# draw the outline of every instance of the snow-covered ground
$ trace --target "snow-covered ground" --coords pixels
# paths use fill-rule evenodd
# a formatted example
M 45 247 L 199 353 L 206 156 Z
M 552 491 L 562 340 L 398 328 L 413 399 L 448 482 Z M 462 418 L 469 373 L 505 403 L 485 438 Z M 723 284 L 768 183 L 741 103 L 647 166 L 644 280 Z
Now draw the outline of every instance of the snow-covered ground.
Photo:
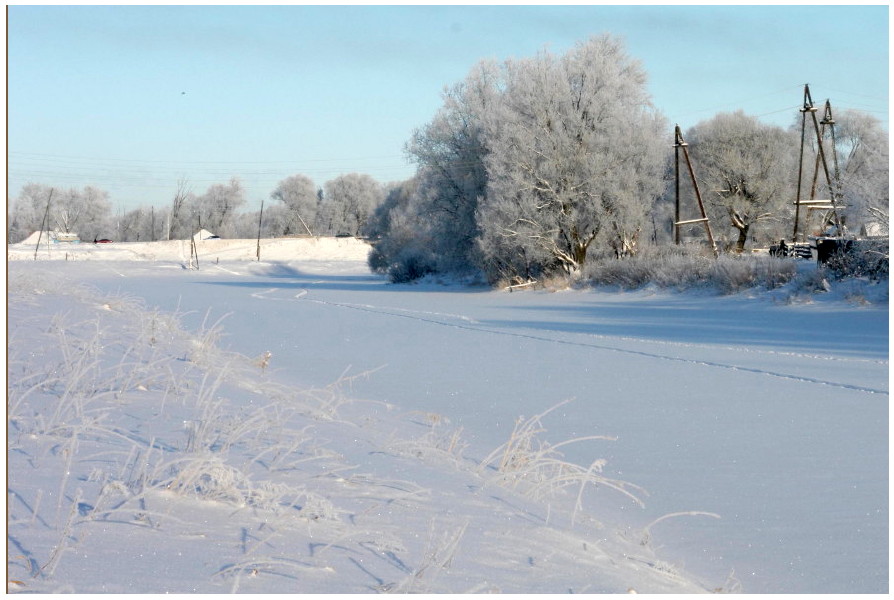
M 10 590 L 97 592 L 628 592 L 888 592 L 888 291 L 867 287 L 810 296 L 780 290 L 723 297 L 701 293 L 530 290 L 516 293 L 442 284 L 393 285 L 366 269 L 366 245 L 352 239 L 262 240 L 259 261 L 256 241 L 199 241 L 197 270 L 187 243 L 47 245 L 8 247 L 8 573 Z

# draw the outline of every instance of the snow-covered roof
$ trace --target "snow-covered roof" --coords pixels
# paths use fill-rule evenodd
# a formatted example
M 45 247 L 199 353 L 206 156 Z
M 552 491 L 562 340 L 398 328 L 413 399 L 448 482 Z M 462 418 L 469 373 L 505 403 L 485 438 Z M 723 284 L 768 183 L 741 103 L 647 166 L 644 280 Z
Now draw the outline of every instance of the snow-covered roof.
M 193 237 L 194 241 L 198 241 L 210 239 L 217 239 L 218 237 L 217 235 L 203 228 L 196 233 Z

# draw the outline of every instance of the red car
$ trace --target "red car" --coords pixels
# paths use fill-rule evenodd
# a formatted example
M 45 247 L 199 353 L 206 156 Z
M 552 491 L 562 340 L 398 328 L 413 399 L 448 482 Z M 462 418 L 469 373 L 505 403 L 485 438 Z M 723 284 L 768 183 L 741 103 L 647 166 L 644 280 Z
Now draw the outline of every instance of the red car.
M 111 243 L 112 243 L 112 240 L 103 238 L 104 239 L 94 239 L 94 244 Z

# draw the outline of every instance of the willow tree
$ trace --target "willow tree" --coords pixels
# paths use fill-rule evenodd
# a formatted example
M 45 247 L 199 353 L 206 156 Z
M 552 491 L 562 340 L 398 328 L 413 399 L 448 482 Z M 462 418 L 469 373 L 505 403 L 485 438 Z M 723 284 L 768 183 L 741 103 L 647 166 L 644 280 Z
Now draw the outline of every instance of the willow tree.
M 693 160 L 698 166 L 699 179 L 707 190 L 708 204 L 714 209 L 715 215 L 724 215 L 731 228 L 736 232 L 735 251 L 742 252 L 756 225 L 769 221 L 782 219 L 789 223 L 792 216 L 792 203 L 796 195 L 794 188 L 797 179 L 798 139 L 793 131 L 762 122 L 737 110 L 733 113 L 722 113 L 689 129 L 686 137 Z
M 271 198 L 281 202 L 290 209 L 291 216 L 285 229 L 286 234 L 304 233 L 313 234 L 311 228 L 314 224 L 316 217 L 318 201 L 317 188 L 309 177 L 300 174 L 288 177 L 280 182 L 271 194 Z
M 620 41 L 606 34 L 581 43 L 559 58 L 545 51 L 532 58 L 505 62 L 504 84 L 498 107 L 489 113 L 485 138 L 488 150 L 485 161 L 488 179 L 486 199 L 479 208 L 480 245 L 490 274 L 504 276 L 515 271 L 579 271 L 595 242 L 620 256 L 634 253 L 649 210 L 664 188 L 664 169 L 668 150 L 665 119 L 652 107 L 646 88 L 646 75 L 640 63 L 626 54 Z
M 234 177 L 226 184 L 211 184 L 204 194 L 191 198 L 188 211 L 194 221 L 192 225 L 196 228 L 200 227 L 225 237 L 232 237 L 235 232 L 234 223 L 238 212 L 245 203 L 243 186 L 238 178 Z
M 484 160 L 487 150 L 484 122 L 488 113 L 498 101 L 500 78 L 498 65 L 492 61 L 482 61 L 473 68 L 464 80 L 445 89 L 443 96 L 443 104 L 431 122 L 416 131 L 407 146 L 407 154 L 417 165 L 417 186 L 412 199 L 417 214 L 426 221 L 425 232 L 430 250 L 436 255 L 438 263 L 445 269 L 463 269 L 477 264 L 476 243 L 479 233 L 476 215 L 479 202 L 486 192 L 487 178 Z
M 837 151 L 840 162 L 841 189 L 851 229 L 855 230 L 857 224 L 873 224 L 881 227 L 880 233 L 888 234 L 890 188 L 889 183 L 889 140 L 888 132 L 877 118 L 860 111 L 846 110 L 836 114 Z
M 359 236 L 376 207 L 383 202 L 385 195 L 385 187 L 369 175 L 356 173 L 339 176 L 325 183 L 323 199 L 318 208 L 318 219 L 324 214 L 325 222 L 320 230 L 335 234 L 348 234 L 354 236 Z
M 401 231 L 383 231 L 378 238 L 377 265 L 388 265 L 389 271 L 420 272 L 424 269 L 395 269 L 403 260 L 441 271 L 475 267 L 494 280 L 520 275 L 536 276 L 553 271 L 578 272 L 595 243 L 619 256 L 635 253 L 646 216 L 663 189 L 666 158 L 670 151 L 664 119 L 653 109 L 646 88 L 646 75 L 639 62 L 627 56 L 619 40 L 606 35 L 585 41 L 560 57 L 544 51 L 533 58 L 480 62 L 463 81 L 445 90 L 443 105 L 431 122 L 416 132 L 408 145 L 408 153 L 418 166 L 414 190 L 401 210 Z

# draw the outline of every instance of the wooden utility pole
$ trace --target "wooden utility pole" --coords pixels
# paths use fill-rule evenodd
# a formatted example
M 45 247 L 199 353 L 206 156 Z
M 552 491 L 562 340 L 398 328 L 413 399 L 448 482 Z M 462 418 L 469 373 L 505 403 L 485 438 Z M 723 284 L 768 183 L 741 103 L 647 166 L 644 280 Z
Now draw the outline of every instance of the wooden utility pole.
M 311 237 L 314 237 L 314 235 L 304 220 L 298 212 L 296 210 L 296 214 L 304 227 L 308 233 Z
M 703 223 L 709 243 L 715 258 L 719 255 L 716 244 L 711 231 L 709 220 L 707 216 L 687 148 L 688 144 L 684 140 L 679 125 L 675 126 L 675 181 L 676 193 L 674 227 L 674 235 L 675 245 L 680 243 L 679 231 L 681 226 L 690 224 Z M 697 201 L 701 218 L 680 221 L 680 192 L 679 159 L 680 150 L 682 150 L 686 162 Z
M 827 100 L 825 113 L 822 123 L 822 130 L 816 115 L 817 109 L 814 105 L 809 89 L 809 85 L 805 83 L 802 113 L 802 121 L 801 144 L 798 175 L 797 194 L 795 202 L 795 215 L 793 231 L 793 241 L 797 242 L 800 217 L 800 208 L 803 204 L 808 210 L 826 210 L 831 212 L 832 220 L 840 235 L 842 230 L 836 207 L 839 196 L 838 183 L 839 175 L 837 163 L 837 153 L 835 149 L 834 120 L 832 116 L 830 104 Z M 810 114 L 816 139 L 818 152 L 813 177 L 810 198 L 802 200 L 801 195 L 803 173 L 804 151 L 808 114 Z M 832 134 L 833 154 L 835 161 L 835 176 L 834 183 L 830 174 L 824 147 L 825 127 L 829 126 Z M 823 169 L 830 195 L 830 199 L 816 199 L 816 189 L 820 164 Z
M 682 138 L 679 125 L 675 126 L 675 142 L 674 146 L 675 150 L 675 202 L 674 225 L 674 241 L 675 245 L 680 245 L 680 233 L 678 225 L 680 221 L 680 181 L 679 154 L 680 148 L 684 146 L 679 142 Z
M 837 206 L 841 198 L 841 184 L 840 173 L 837 155 L 837 141 L 834 128 L 835 122 L 832 113 L 831 102 L 827 99 L 825 106 L 825 110 L 824 117 L 821 123 L 823 130 L 828 126 L 830 133 L 832 149 L 835 189 L 831 190 L 831 196 L 833 204 Z
M 51 199 L 54 192 L 54 188 L 51 188 L 48 197 L 47 206 L 44 217 L 42 221 L 35 251 L 35 256 L 34 258 L 36 262 L 39 249 L 39 245 L 41 240 L 43 231 L 48 225 L 48 221 L 50 209 Z
M 257 258 L 257 261 L 260 261 L 260 248 L 261 230 L 263 211 L 264 204 L 264 200 L 262 198 L 260 209 L 258 228 L 257 246 L 257 250 L 256 254 Z
M 196 235 L 199 235 L 201 231 L 201 218 L 199 215 L 198 220 L 198 228 L 196 232 L 191 237 L 191 253 L 190 262 L 192 262 L 192 258 L 195 257 L 195 267 L 197 271 L 199 268 L 199 261 L 196 241 L 195 240 Z

